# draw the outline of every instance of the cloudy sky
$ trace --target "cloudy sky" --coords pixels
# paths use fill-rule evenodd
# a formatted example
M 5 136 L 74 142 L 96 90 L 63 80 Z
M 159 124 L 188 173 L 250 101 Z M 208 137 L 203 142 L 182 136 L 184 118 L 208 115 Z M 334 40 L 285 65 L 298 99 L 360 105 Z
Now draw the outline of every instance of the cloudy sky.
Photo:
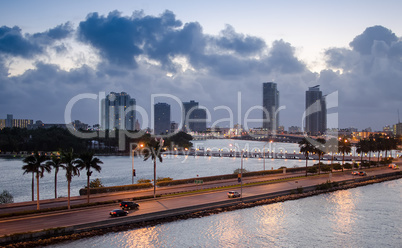
M 63 123 L 66 106 L 71 100 L 81 96 L 86 97 L 124 91 L 131 95 L 148 116 L 143 117 L 143 123 L 150 122 L 151 102 L 168 102 L 173 106 L 173 120 L 180 121 L 176 100 L 185 101 L 195 100 L 210 111 L 212 121 L 223 127 L 242 122 L 246 118 L 261 119 L 262 83 L 272 81 L 277 82 L 280 93 L 280 126 L 301 126 L 305 102 L 305 92 L 310 86 L 319 85 L 323 93 L 331 96 L 332 118 L 338 117 L 338 127 L 372 128 L 379 130 L 398 121 L 398 109 L 402 110 L 402 18 L 400 1 L 280 1 L 198 1 L 43 1 L 0 1 L 0 120 L 12 113 L 16 119 L 41 120 L 46 123 Z M 72 106 L 72 117 L 92 125 L 99 122 L 98 99 L 82 99 Z M 262 124 L 249 122 L 247 126 L 259 126 Z M 165 97 L 152 97 L 163 93 Z

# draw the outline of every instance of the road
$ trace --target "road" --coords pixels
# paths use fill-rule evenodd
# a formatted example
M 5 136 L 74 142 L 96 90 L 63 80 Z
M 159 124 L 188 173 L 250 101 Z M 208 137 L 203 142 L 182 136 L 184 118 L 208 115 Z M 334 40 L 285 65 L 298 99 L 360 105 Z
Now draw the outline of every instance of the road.
M 0 219 L 0 236 L 31 231 L 38 231 L 51 228 L 72 226 L 89 223 L 111 220 L 109 216 L 109 211 L 118 208 L 118 204 L 110 204 L 93 207 L 59 211 L 55 212 L 30 215 L 28 216 L 15 217 L 4 219 Z M 238 199 L 228 199 L 226 194 L 228 189 L 209 192 L 171 197 L 166 197 L 138 202 L 140 206 L 139 210 L 131 210 L 128 216 L 140 216 L 146 214 L 186 207 L 197 206 L 204 204 L 209 204 L 222 201 L 238 201 Z M 253 196 L 287 190 L 295 189 L 298 187 L 306 187 L 315 185 L 326 182 L 329 179 L 327 175 L 295 179 L 288 181 L 249 187 L 243 187 L 243 197 Z M 355 178 L 358 176 L 352 176 L 349 171 L 344 173 L 337 173 L 332 176 L 332 181 L 341 181 Z M 369 175 L 375 175 L 392 172 L 392 170 L 383 167 L 366 170 Z M 120 199 L 130 198 L 132 193 L 125 193 L 114 195 L 101 197 L 103 200 L 116 197 L 120 197 Z M 232 190 L 240 191 L 240 186 Z M 249 180 L 258 180 L 256 178 Z M 117 217 L 120 218 L 128 218 L 126 217 Z M 225 184 L 230 182 L 222 182 Z M 141 193 L 147 193 L 146 191 Z

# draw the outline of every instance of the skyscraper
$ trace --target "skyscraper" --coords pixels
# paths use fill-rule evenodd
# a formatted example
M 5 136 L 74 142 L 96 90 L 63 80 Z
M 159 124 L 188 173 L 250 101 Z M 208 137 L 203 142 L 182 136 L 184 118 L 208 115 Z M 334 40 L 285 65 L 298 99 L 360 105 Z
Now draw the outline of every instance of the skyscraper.
M 134 130 L 135 118 L 135 107 L 136 103 L 135 99 L 132 98 L 125 92 L 118 93 L 112 92 L 102 101 L 102 113 L 101 128 L 105 130 L 121 129 L 130 130 Z
M 272 82 L 267 82 L 263 83 L 263 103 L 262 105 L 265 111 L 263 111 L 263 128 L 269 130 L 267 131 L 275 132 L 277 129 L 279 125 L 279 111 L 277 114 L 276 112 L 279 107 L 279 92 L 277 89 L 277 84 Z
M 166 134 L 170 133 L 171 125 L 171 107 L 169 104 L 165 103 L 158 103 L 154 105 L 154 134 L 157 135 L 162 134 Z
M 319 84 L 313 87 L 309 87 L 309 89 L 306 93 L 306 97 L 305 126 L 305 131 L 312 135 L 320 135 L 325 133 L 327 127 L 326 118 L 326 105 L 325 98 L 319 88 Z
M 183 125 L 183 130 L 186 132 L 202 132 L 206 131 L 206 110 L 204 109 L 199 108 L 199 103 L 194 101 L 194 100 L 189 101 L 191 102 L 183 102 L 183 118 L 184 122 Z

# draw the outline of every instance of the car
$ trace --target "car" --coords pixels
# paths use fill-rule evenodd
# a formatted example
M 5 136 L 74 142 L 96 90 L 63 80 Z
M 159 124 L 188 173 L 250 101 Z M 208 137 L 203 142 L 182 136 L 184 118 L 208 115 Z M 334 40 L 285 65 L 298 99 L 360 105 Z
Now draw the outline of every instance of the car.
M 230 198 L 234 198 L 242 196 L 239 194 L 241 193 L 239 193 L 235 191 L 230 191 L 227 193 L 229 199 Z
M 357 171 L 352 171 L 352 175 L 359 175 L 359 172 Z
M 110 210 L 110 215 L 111 217 L 126 216 L 128 213 L 128 211 L 126 211 L 119 209 L 115 209 L 111 211 Z
M 361 176 L 367 176 L 367 173 L 364 171 L 360 171 L 359 174 Z
M 122 210 L 127 209 L 137 209 L 139 208 L 139 204 L 136 203 L 131 201 L 122 201 L 120 204 L 120 208 L 121 206 Z

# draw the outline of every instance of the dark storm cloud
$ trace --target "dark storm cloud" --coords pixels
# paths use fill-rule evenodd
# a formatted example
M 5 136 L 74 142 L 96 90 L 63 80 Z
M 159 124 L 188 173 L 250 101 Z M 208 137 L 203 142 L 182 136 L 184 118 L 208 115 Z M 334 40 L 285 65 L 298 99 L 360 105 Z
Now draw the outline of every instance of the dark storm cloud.
M 349 44 L 353 49 L 354 50 L 364 55 L 369 55 L 372 51 L 373 45 L 377 42 L 383 42 L 387 45 L 389 46 L 394 42 L 398 40 L 397 36 L 390 30 L 381 26 L 374 26 L 366 29 L 362 34 L 355 37 L 353 41 Z
M 330 73 L 326 71 L 321 72 L 320 79 L 320 83 L 330 90 L 338 90 L 339 92 L 341 106 L 343 106 L 344 122 L 356 121 L 356 116 L 361 116 L 358 122 L 364 122 L 368 123 L 381 122 L 383 126 L 390 125 L 395 123 L 395 113 L 397 109 L 402 107 L 400 100 L 400 92 L 402 92 L 402 44 L 400 40 L 392 31 L 381 26 L 368 27 L 362 34 L 357 36 L 350 44 L 351 48 L 335 48 L 329 49 L 325 52 L 327 65 L 335 70 L 341 69 L 336 73 Z M 379 119 L 374 116 L 385 116 Z
M 58 26 L 45 32 L 41 33 L 36 33 L 32 35 L 22 35 L 20 28 L 16 26 L 12 28 L 5 26 L 0 27 L 0 53 L 13 56 L 19 56 L 25 58 L 31 58 L 35 55 L 43 53 L 46 46 L 53 44 L 54 41 L 66 38 L 69 34 L 70 35 L 73 31 L 70 24 L 66 22 L 66 24 Z
M 298 60 L 294 53 L 295 53 L 295 49 L 291 45 L 291 44 L 281 40 L 277 41 L 274 41 L 272 48 L 270 50 L 267 60 L 267 66 L 270 70 L 285 74 L 300 73 L 306 70 L 306 66 L 302 61 Z
M 183 25 L 181 21 L 177 20 L 174 14 L 170 11 L 166 11 L 158 17 L 150 16 L 145 16 L 142 12 L 136 13 L 131 17 L 123 17 L 120 13 L 115 11 L 108 14 L 108 16 L 100 16 L 96 13 L 90 14 L 85 21 L 80 23 L 78 32 L 81 41 L 89 43 L 93 46 L 98 49 L 102 57 L 112 64 L 127 66 L 137 66 L 139 55 L 145 56 L 160 63 L 163 69 L 173 72 L 177 71 L 176 65 L 172 61 L 177 56 L 184 56 L 194 69 L 211 68 L 215 68 L 217 72 L 221 71 L 224 73 L 229 68 L 216 68 L 210 65 L 221 65 L 225 66 L 226 62 L 220 60 L 234 59 L 237 56 L 250 56 L 262 53 L 266 47 L 265 43 L 262 39 L 237 33 L 231 26 L 228 26 L 216 37 L 205 35 L 200 24 L 196 22 L 187 23 Z M 212 49 L 212 54 L 208 54 L 207 49 Z M 232 55 L 226 54 L 219 56 L 223 51 Z M 247 61 L 247 57 L 239 60 Z
M 34 55 L 42 52 L 42 48 L 38 45 L 25 38 L 21 33 L 21 29 L 15 25 L 12 29 L 6 26 L 2 26 L 0 29 L 0 53 L 15 56 L 20 56 L 26 58 L 30 58 Z
M 74 30 L 69 22 L 67 22 L 67 23 L 59 25 L 54 28 L 42 33 L 37 33 L 33 34 L 30 38 L 35 42 L 43 45 L 47 45 L 52 43 L 57 40 L 61 40 L 66 38 L 72 34 Z
M 220 35 L 216 39 L 215 37 L 215 42 L 218 47 L 224 50 L 227 50 L 235 52 L 245 56 L 259 54 L 266 48 L 266 44 L 261 38 L 250 36 L 246 36 L 242 34 L 236 33 L 233 27 L 227 24 L 225 29 L 221 31 Z

